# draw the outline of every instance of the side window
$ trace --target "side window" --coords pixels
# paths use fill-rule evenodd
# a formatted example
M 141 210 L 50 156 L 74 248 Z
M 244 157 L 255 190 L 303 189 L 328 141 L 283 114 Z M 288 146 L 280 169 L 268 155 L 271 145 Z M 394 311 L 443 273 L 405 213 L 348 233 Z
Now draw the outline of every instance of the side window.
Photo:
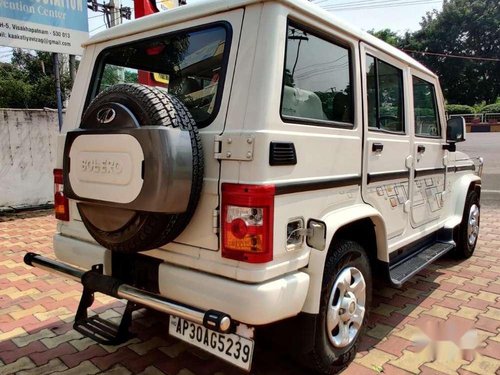
M 367 55 L 366 61 L 367 71 L 367 91 L 368 113 L 368 123 L 369 127 L 392 132 L 405 132 L 404 122 L 403 79 L 403 74 L 402 70 L 371 56 Z
M 414 102 L 415 124 L 415 134 L 418 136 L 440 137 L 441 133 L 437 110 L 435 90 L 434 85 L 417 77 L 413 76 L 413 92 Z
M 289 24 L 287 31 L 286 59 L 283 80 L 283 87 L 281 109 L 281 113 L 283 117 L 294 119 L 321 120 L 326 121 L 353 124 L 353 103 L 351 73 L 351 58 L 349 49 L 316 36 L 293 24 Z

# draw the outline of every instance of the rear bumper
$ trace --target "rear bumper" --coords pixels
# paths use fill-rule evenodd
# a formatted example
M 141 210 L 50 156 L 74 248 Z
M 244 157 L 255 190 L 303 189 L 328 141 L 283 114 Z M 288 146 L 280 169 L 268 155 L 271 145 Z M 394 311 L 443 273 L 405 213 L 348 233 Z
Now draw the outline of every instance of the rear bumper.
M 261 325 L 270 323 L 294 316 L 300 313 L 304 304 L 309 286 L 309 275 L 303 272 L 297 271 L 266 282 L 251 284 L 241 282 L 182 267 L 164 262 L 159 265 L 158 276 L 158 285 L 161 296 L 188 306 L 192 306 L 198 310 L 215 310 L 223 312 L 231 316 L 234 320 L 251 325 Z M 54 238 L 54 251 L 57 258 L 62 261 L 87 270 L 96 264 L 104 264 L 104 274 L 111 274 L 111 251 L 97 245 L 56 234 Z

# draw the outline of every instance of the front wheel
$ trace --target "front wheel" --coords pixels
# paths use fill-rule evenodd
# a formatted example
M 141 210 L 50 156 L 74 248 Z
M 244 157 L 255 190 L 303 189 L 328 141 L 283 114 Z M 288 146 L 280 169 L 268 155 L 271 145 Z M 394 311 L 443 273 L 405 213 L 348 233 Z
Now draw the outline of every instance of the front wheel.
M 338 240 L 331 246 L 325 266 L 323 278 L 321 302 L 319 315 L 317 321 L 316 334 L 313 350 L 304 357 L 302 362 L 307 366 L 322 374 L 330 374 L 338 372 L 354 359 L 359 341 L 366 322 L 368 309 L 371 302 L 372 282 L 371 272 L 368 258 L 364 249 L 356 242 L 348 240 Z
M 480 206 L 479 197 L 476 191 L 470 191 L 467 195 L 464 208 L 463 216 L 458 235 L 457 244 L 455 251 L 455 255 L 459 258 L 466 259 L 471 257 L 475 249 L 478 240 L 480 219 Z

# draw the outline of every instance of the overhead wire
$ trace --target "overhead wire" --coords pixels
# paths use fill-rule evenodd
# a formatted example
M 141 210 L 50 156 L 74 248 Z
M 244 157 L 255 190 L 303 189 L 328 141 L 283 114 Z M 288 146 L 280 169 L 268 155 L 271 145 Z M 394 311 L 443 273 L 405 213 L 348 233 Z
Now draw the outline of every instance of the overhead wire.
M 329 5 L 321 6 L 324 10 L 331 11 L 361 10 L 387 8 L 420 5 L 433 4 L 442 3 L 442 0 L 400 0 L 402 1 L 394 0 L 373 0 L 369 3 L 361 3 L 355 2 L 351 3 L 333 4 Z
M 450 58 L 466 59 L 470 60 L 489 61 L 496 62 L 500 62 L 500 58 L 496 58 L 484 57 L 468 55 L 461 55 L 451 54 L 441 53 L 435 52 L 421 51 L 406 49 L 401 49 L 402 51 L 410 53 L 414 53 L 418 54 L 436 56 Z
M 410 1 L 415 1 L 413 0 L 358 0 L 356 1 L 352 1 L 326 4 L 320 6 L 329 8 L 336 7 L 343 7 L 350 6 L 348 7 L 361 6 L 368 6 L 379 5 L 399 3 L 404 3 Z M 435 0 L 418 0 L 424 2 L 432 2 Z M 320 1 L 313 3 L 315 4 L 321 4 Z M 330 1 L 332 0 L 325 0 Z
M 94 30 L 89 31 L 89 33 L 92 33 L 104 27 L 108 27 L 107 26 L 106 24 L 102 24 L 102 25 L 98 27 L 93 29 Z

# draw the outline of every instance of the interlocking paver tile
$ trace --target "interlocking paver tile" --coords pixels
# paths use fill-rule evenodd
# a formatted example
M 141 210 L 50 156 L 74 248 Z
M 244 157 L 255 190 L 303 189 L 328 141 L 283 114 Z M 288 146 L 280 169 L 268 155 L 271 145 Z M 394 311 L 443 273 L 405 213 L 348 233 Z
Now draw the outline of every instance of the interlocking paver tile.
M 447 374 L 452 375 L 456 374 L 458 369 L 462 366 L 469 363 L 462 358 L 462 351 L 455 344 L 450 341 L 439 341 L 434 344 L 437 347 L 435 348 L 436 354 L 436 360 L 426 364 L 426 366 L 430 368 L 441 372 Z
M 387 336 L 390 332 L 394 330 L 394 327 L 389 326 L 382 324 L 377 324 L 375 327 L 367 331 L 367 335 L 378 339 L 382 339 Z
M 78 366 L 62 371 L 53 372 L 52 375 L 91 375 L 101 372 L 101 370 L 90 361 L 86 360 L 86 361 L 81 362 Z
M 481 316 L 492 319 L 500 321 L 500 308 L 488 307 L 488 311 L 485 313 L 481 314 Z
M 22 347 L 27 345 L 31 343 L 32 342 L 51 337 L 53 337 L 57 334 L 48 329 L 43 329 L 36 333 L 30 334 L 28 334 L 14 338 L 12 340 L 18 347 Z
M 420 367 L 426 363 L 429 363 L 432 359 L 432 349 L 428 347 L 418 352 L 415 352 L 404 350 L 402 356 L 394 360 L 390 361 L 391 365 L 398 367 L 415 374 L 419 373 Z
M 168 325 L 164 316 L 140 310 L 134 314 L 133 330 L 137 332 L 137 337 L 117 347 L 101 345 L 72 331 L 72 324 L 82 287 L 77 283 L 24 265 L 22 259 L 26 251 L 35 251 L 52 257 L 51 239 L 55 229 L 55 221 L 48 211 L 41 213 L 31 212 L 0 218 L 0 374 L 20 373 L 91 374 L 118 374 L 139 373 L 146 374 L 219 375 L 242 374 L 238 370 L 215 358 L 167 335 Z M 400 289 L 381 287 L 375 290 L 370 325 L 360 344 L 360 352 L 353 363 L 346 369 L 345 374 L 375 374 L 381 370 L 385 374 L 407 374 L 411 373 L 432 374 L 494 374 L 500 364 L 500 256 L 497 249 L 500 242 L 500 209 L 483 207 L 482 230 L 476 254 L 467 261 L 459 262 L 446 256 L 411 279 Z M 450 355 L 451 351 L 437 350 L 435 361 L 432 357 L 432 347 L 416 347 L 413 341 L 424 337 L 422 330 L 428 322 L 451 322 L 464 329 L 467 323 L 477 330 L 479 344 L 476 356 L 465 359 L 443 357 L 444 353 Z M 300 374 L 309 375 L 308 371 L 289 364 L 289 360 L 268 349 L 262 350 L 257 342 L 254 368 L 256 373 L 264 375 Z M 112 298 L 98 294 L 92 310 L 109 319 L 119 319 L 124 305 Z
M 389 317 L 394 311 L 396 311 L 400 310 L 397 306 L 389 305 L 384 303 L 380 303 L 375 309 L 372 310 L 374 314 L 375 313 Z
M 7 340 L 21 335 L 25 335 L 26 333 L 26 331 L 22 328 L 21 327 L 17 327 L 10 331 L 7 331 L 0 334 L 0 341 Z
M 465 306 L 461 306 L 459 310 L 456 312 L 452 312 L 452 316 L 453 315 L 473 320 L 475 320 L 479 314 L 483 313 L 483 311 L 478 309 L 470 308 Z
M 15 375 L 36 375 L 53 374 L 54 372 L 63 370 L 67 369 L 67 366 L 63 364 L 58 358 L 50 360 L 47 364 L 38 367 L 27 370 L 20 371 Z
M 478 353 L 473 361 L 468 365 L 464 366 L 464 369 L 480 375 L 489 374 L 497 374 L 500 368 L 500 360 L 482 355 Z
M 446 319 L 449 315 L 450 314 L 455 312 L 455 310 L 437 305 L 433 304 L 431 309 L 428 310 L 423 312 L 423 314 L 426 314 L 434 316 L 440 318 Z
M 457 289 L 448 295 L 448 297 L 455 298 L 460 300 L 467 301 L 471 299 L 471 298 L 475 296 L 475 294 L 458 289 Z
M 23 370 L 30 369 L 31 369 L 37 366 L 36 365 L 29 357 L 23 357 L 12 363 L 0 367 L 0 375 L 8 375 L 17 373 Z
M 168 345 L 167 341 L 159 337 L 155 337 L 147 341 L 135 344 L 129 345 L 129 348 L 135 352 L 140 355 L 144 355 L 145 354 L 152 349 L 166 346 Z

